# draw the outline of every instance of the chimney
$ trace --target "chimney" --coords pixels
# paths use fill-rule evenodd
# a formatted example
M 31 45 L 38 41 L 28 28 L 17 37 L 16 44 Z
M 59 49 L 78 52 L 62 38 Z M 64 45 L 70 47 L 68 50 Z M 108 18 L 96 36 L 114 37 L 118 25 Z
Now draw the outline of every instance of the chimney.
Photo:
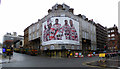
M 40 20 L 41 19 L 38 19 L 38 23 Z
M 74 9 L 72 7 L 71 9 L 70 7 L 69 12 L 74 13 Z
M 13 36 L 17 36 L 17 33 L 15 32 L 13 32 Z
M 49 9 L 48 12 L 49 13 L 53 10 Z
M 80 14 L 76 15 L 79 17 L 82 17 L 82 15 Z

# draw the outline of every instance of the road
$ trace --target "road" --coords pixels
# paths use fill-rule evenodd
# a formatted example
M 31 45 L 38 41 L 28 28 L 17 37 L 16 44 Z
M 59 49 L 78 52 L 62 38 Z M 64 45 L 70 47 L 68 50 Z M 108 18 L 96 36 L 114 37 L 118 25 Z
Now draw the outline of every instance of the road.
M 0 53 L 2 53 L 2 48 L 0 48 Z
M 11 63 L 6 63 L 1 66 L 6 67 L 85 67 L 87 66 L 82 64 L 85 62 L 95 61 L 99 59 L 98 57 L 94 57 L 90 58 L 91 57 L 77 58 L 54 58 L 39 56 L 32 56 L 24 54 L 16 53 L 15 52 L 12 58 Z
M 0 48 L 0 63 L 2 62 L 2 57 L 1 52 L 2 54 L 2 48 Z M 1 69 L 2 65 L 0 64 L 0 69 Z

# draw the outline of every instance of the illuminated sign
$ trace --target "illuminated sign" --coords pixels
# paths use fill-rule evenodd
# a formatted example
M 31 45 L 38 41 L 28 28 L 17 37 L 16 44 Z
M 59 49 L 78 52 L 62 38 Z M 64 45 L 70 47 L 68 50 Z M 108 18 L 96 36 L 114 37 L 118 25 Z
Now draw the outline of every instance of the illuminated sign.
M 3 52 L 6 52 L 6 50 L 7 49 L 3 48 Z
M 105 53 L 101 53 L 100 52 L 99 57 L 105 57 Z

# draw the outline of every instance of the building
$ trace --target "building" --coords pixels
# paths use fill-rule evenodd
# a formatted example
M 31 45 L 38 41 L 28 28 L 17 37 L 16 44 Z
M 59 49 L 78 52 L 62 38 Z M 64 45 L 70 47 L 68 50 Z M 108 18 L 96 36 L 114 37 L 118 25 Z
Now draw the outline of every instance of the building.
M 106 45 L 107 43 L 107 27 L 103 27 L 101 24 L 97 23 L 96 26 L 96 35 L 97 47 L 97 51 L 104 51 L 106 49 L 104 48 L 108 46 Z
M 75 9 L 71 8 L 65 4 L 56 4 L 52 7 L 53 8 L 48 10 L 48 16 L 47 14 L 44 18 L 37 20 L 39 21 L 32 24 L 26 30 L 25 28 L 24 33 L 27 32 L 28 34 L 28 37 L 24 36 L 26 37 L 23 39 L 28 39 L 28 41 L 26 40 L 24 41 L 30 42 L 30 45 L 32 45 L 28 47 L 32 48 L 37 49 L 39 48 L 43 54 L 46 54 L 50 56 L 65 57 L 67 57 L 68 52 L 69 54 L 72 53 L 72 55 L 75 55 L 76 51 L 78 53 L 87 54 L 91 51 L 96 51 L 96 29 L 95 22 L 92 20 L 88 20 L 88 18 L 86 18 L 86 16 L 80 14 L 78 15 L 74 15 L 74 10 Z M 27 31 L 28 29 L 28 32 Z
M 29 31 L 28 32 L 29 28 L 28 26 L 24 31 L 24 48 L 29 48 L 30 44 L 31 43 L 27 40 L 29 39 L 28 35 Z
M 120 47 L 119 42 L 120 42 L 119 37 L 118 29 L 116 25 L 112 26 L 114 27 L 108 28 L 108 50 L 113 51 L 111 52 L 116 51 L 118 51 L 119 45 Z
M 40 21 L 39 23 L 40 20 L 38 18 L 38 22 L 34 23 L 29 26 L 28 33 L 28 41 L 30 42 L 30 46 L 28 46 L 32 49 L 36 49 L 40 50 L 40 43 L 41 45 L 40 40 L 40 35 L 42 27 L 40 27 Z
M 16 42 L 18 40 L 23 40 L 24 39 L 23 36 L 19 35 L 17 37 L 17 33 L 15 32 L 12 33 L 14 34 L 8 33 L 6 33 L 3 37 L 3 47 L 9 47 L 14 46 L 14 42 Z

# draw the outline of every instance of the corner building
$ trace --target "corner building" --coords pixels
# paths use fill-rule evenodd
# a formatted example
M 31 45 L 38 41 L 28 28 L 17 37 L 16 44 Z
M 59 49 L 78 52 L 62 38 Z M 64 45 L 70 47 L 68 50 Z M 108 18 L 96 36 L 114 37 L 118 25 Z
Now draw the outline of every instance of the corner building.
M 118 51 L 120 47 L 119 42 L 120 44 L 119 35 L 118 28 L 115 24 L 113 27 L 108 28 L 108 50 L 112 52 L 114 52 Z
M 48 11 L 48 15 L 47 15 L 43 18 L 37 22 L 33 24 L 29 27 L 29 38 L 28 38 L 31 43 L 32 41 L 34 45 L 33 46 L 35 48 L 40 48 L 42 54 L 45 54 L 49 56 L 58 57 L 67 57 L 67 54 L 71 54 L 71 57 L 75 55 L 76 51 L 77 53 L 81 53 L 85 55 L 89 53 L 89 52 L 96 51 L 96 29 L 95 22 L 92 20 L 88 20 L 88 18 L 86 18 L 86 16 L 80 14 L 78 15 L 74 15 L 74 10 L 75 9 L 71 8 L 65 4 L 57 4 L 53 6 L 51 10 L 50 8 Z M 41 40 L 36 43 L 34 43 L 36 39 L 40 38 L 39 39 Z M 32 46 L 32 44 L 30 45 Z

